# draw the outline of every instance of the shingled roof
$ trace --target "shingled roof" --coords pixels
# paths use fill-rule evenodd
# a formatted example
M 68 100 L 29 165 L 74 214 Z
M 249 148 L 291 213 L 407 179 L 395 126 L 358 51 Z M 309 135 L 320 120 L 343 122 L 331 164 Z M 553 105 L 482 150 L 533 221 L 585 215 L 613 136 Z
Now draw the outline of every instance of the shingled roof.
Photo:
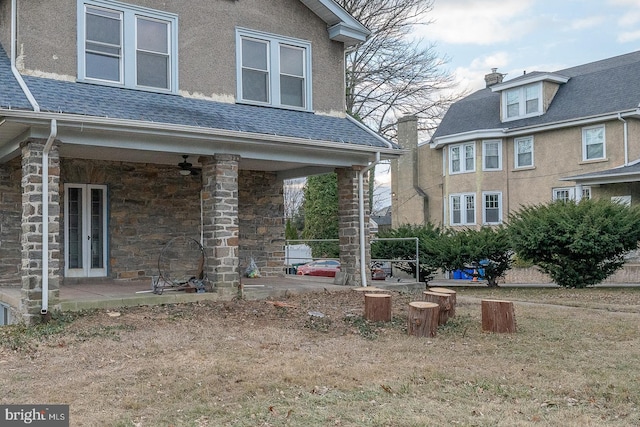
M 640 101 L 640 51 L 553 72 L 555 74 L 569 78 L 568 82 L 560 85 L 559 89 L 545 114 L 539 116 L 504 122 L 500 121 L 500 93 L 487 88 L 475 92 L 452 105 L 444 117 L 433 136 L 432 141 L 438 138 L 469 132 L 497 129 L 508 131 L 525 127 L 540 126 L 638 109 Z
M 188 126 L 213 129 L 332 142 L 389 149 L 389 142 L 353 119 L 319 115 L 312 113 L 274 108 L 218 102 L 210 100 L 190 98 L 178 95 L 158 93 L 30 76 L 22 76 L 40 107 L 40 111 L 74 115 Z M 0 96 L 0 109 L 33 110 L 13 75 L 7 55 L 0 46 Z M 393 148 L 400 148 L 392 143 Z

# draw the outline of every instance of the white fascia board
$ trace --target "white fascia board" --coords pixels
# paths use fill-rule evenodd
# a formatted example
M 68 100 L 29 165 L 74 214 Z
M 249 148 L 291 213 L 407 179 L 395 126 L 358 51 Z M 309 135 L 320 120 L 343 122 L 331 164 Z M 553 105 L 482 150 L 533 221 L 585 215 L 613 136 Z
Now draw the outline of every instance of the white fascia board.
M 592 116 L 545 124 L 513 128 L 477 130 L 448 135 L 432 139 L 430 143 L 430 147 L 436 149 L 446 145 L 481 139 L 496 138 L 513 137 L 532 134 L 540 132 L 578 126 L 584 126 L 612 120 L 616 120 L 620 117 L 624 118 L 631 117 L 640 118 L 640 107 L 639 109 L 627 110 L 616 112 L 612 112 L 604 115 Z
M 501 129 L 495 129 L 477 130 L 455 134 L 439 137 L 432 139 L 430 146 L 431 148 L 436 149 L 440 148 L 446 145 L 457 143 L 465 142 L 473 140 L 495 138 L 501 138 L 505 136 L 506 129 L 499 128 Z
M 319 17 L 326 22 L 330 29 L 329 33 L 332 40 L 342 41 L 348 44 L 353 44 L 365 41 L 371 32 L 363 25 L 333 0 L 300 0 L 305 5 Z
M 335 154 L 336 150 L 349 153 L 372 154 L 379 153 L 386 158 L 396 158 L 403 154 L 401 150 L 396 149 L 312 139 L 307 139 L 285 136 L 246 132 L 153 122 L 144 122 L 132 120 L 72 115 L 62 113 L 36 113 L 27 111 L 7 110 L 0 110 L 0 116 L 5 117 L 7 121 L 13 121 L 39 127 L 47 131 L 51 119 L 57 119 L 59 129 L 75 129 L 85 133 L 92 131 L 105 132 L 128 133 L 134 135 L 153 135 L 191 140 L 208 140 L 215 139 L 222 142 L 229 142 L 248 145 L 257 144 L 261 146 L 270 145 L 276 146 L 281 145 L 304 147 L 314 150 L 330 150 Z
M 529 77 L 524 77 L 493 85 L 491 88 L 492 92 L 499 92 L 504 90 L 522 86 L 538 82 L 544 81 L 548 81 L 560 84 L 566 83 L 570 78 L 559 74 L 553 73 L 543 73 L 541 74 L 534 74 Z
M 594 175 L 587 177 L 583 177 L 575 176 L 573 177 L 559 178 L 559 181 L 567 181 L 579 183 L 583 185 L 601 185 L 621 183 L 636 182 L 640 181 L 640 172 L 629 172 L 631 173 L 613 174 Z

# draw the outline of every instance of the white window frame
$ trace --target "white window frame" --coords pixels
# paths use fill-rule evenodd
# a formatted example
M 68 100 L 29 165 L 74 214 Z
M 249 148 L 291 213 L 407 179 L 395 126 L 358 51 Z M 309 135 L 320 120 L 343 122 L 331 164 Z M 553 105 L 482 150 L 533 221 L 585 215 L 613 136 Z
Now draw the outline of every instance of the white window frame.
M 282 108 L 307 111 L 311 111 L 312 101 L 312 65 L 311 60 L 312 56 L 311 43 L 307 41 L 243 28 L 236 28 L 236 84 L 237 101 L 243 103 L 272 106 Z M 262 102 L 244 98 L 242 84 L 242 72 L 243 68 L 242 57 L 242 39 L 249 39 L 267 44 L 267 71 L 268 75 L 267 94 L 268 102 Z M 303 62 L 303 107 L 285 104 L 281 101 L 280 78 L 286 74 L 280 70 L 280 47 L 285 47 L 303 50 Z
M 601 160 L 606 158 L 606 130 L 604 125 L 596 125 L 582 128 L 582 155 L 583 161 Z M 594 144 L 588 144 L 588 133 L 595 130 L 602 130 L 602 142 L 601 140 L 602 148 L 602 156 L 598 157 L 588 158 L 588 145 L 596 145 Z
M 501 224 L 503 221 L 502 196 L 502 192 L 492 191 L 482 192 L 482 204 L 483 224 Z M 487 220 L 487 198 L 490 196 L 497 196 L 497 200 L 498 220 L 496 221 L 491 221 L 491 222 Z
M 476 224 L 476 205 L 475 201 L 476 195 L 475 193 L 458 193 L 449 195 L 449 209 L 450 215 L 449 219 L 452 226 L 472 225 Z M 460 218 L 459 222 L 454 222 L 454 204 L 457 199 L 459 204 Z M 470 221 L 468 210 L 469 203 L 473 205 L 473 217 Z
M 528 117 L 538 116 L 543 114 L 542 92 L 542 81 L 502 91 L 502 122 L 516 120 Z M 514 104 L 508 104 L 509 94 L 513 94 L 517 96 L 518 114 L 511 116 L 509 114 L 508 105 L 516 105 Z M 527 102 L 537 100 L 535 111 L 527 112 Z M 529 96 L 529 90 L 535 91 L 536 97 Z
M 451 145 L 449 148 L 449 173 L 452 174 L 475 172 L 475 143 L 466 143 L 462 144 Z M 459 151 L 459 170 L 454 170 L 453 161 L 453 153 L 457 148 Z M 467 168 L 467 159 L 466 153 L 469 146 L 472 150 L 472 155 L 473 159 L 471 168 Z
M 576 187 L 558 187 L 552 189 L 552 201 L 562 200 L 567 201 L 576 199 L 575 195 Z M 582 199 L 591 199 L 591 186 L 582 186 Z M 568 198 L 559 198 L 559 193 L 566 193 Z
M 529 168 L 534 167 L 535 163 L 534 156 L 534 136 L 528 136 L 524 137 L 514 138 L 514 166 L 516 169 L 521 168 Z M 526 140 L 530 140 L 531 144 L 531 164 L 520 164 L 519 159 L 519 154 L 521 154 L 519 150 L 519 142 L 528 141 Z
M 498 139 L 496 140 L 487 140 L 483 141 L 482 148 L 482 165 L 483 171 L 497 171 L 502 170 L 502 141 Z M 497 144 L 497 151 L 498 163 L 497 167 L 488 167 L 486 163 L 488 157 L 487 154 L 487 150 L 488 146 L 493 144 Z
M 178 93 L 178 15 L 111 0 L 77 0 L 77 39 L 78 81 L 86 82 L 166 93 Z M 103 79 L 87 76 L 86 63 L 86 18 L 87 8 L 101 9 L 120 14 L 121 18 L 121 41 L 119 66 L 120 68 L 120 79 L 116 80 Z M 141 18 L 159 22 L 166 24 L 168 33 L 167 40 L 168 44 L 167 49 L 168 65 L 167 88 L 137 85 L 137 18 Z

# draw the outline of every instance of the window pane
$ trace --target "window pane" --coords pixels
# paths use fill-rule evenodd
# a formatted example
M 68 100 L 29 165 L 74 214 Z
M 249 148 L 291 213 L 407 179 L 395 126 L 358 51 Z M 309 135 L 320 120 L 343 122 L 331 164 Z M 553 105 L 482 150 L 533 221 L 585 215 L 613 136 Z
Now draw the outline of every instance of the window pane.
M 603 149 L 603 145 L 601 144 L 590 144 L 592 145 L 587 145 L 587 159 L 593 159 L 600 158 L 604 157 Z
M 465 170 L 467 171 L 471 171 L 475 170 L 475 166 L 474 149 L 472 145 L 466 145 L 465 148 Z
M 487 223 L 495 223 L 499 222 L 499 194 L 490 194 L 485 196 L 485 219 Z
M 301 107 L 304 107 L 305 103 L 304 96 L 304 79 L 300 78 L 281 75 L 280 81 L 281 99 L 281 104 L 286 105 Z
M 450 152 L 451 158 L 451 172 L 460 172 L 460 147 L 452 147 Z
M 118 57 L 105 56 L 91 53 L 86 53 L 86 76 L 92 78 L 114 81 L 120 81 L 120 62 Z
M 534 86 L 529 86 L 525 88 L 526 110 L 527 114 L 538 112 L 538 85 Z
M 460 224 L 461 222 L 461 213 L 460 198 L 461 197 L 457 196 L 451 198 L 452 214 L 452 223 L 455 224 Z
M 485 169 L 495 169 L 499 168 L 499 143 L 486 143 L 485 146 Z
M 120 14 L 115 12 L 111 12 L 98 9 L 88 8 L 86 16 L 86 37 L 87 41 L 92 41 L 121 46 Z
M 304 49 L 294 48 L 285 46 L 281 46 L 280 51 L 280 73 L 301 77 L 304 77 Z
M 267 43 L 246 39 L 242 39 L 242 66 L 259 70 L 267 71 Z
M 529 114 L 538 112 L 538 100 L 536 99 L 532 100 L 527 100 L 526 105 L 526 113 Z
M 137 45 L 138 49 L 146 50 L 152 52 L 168 54 L 168 23 L 141 18 L 139 17 L 137 21 Z
M 243 99 L 261 102 L 268 102 L 268 73 L 264 72 L 246 69 L 243 69 L 242 74 L 242 94 Z
M 91 268 L 103 268 L 103 262 L 104 258 L 103 253 L 103 226 L 104 222 L 103 213 L 103 191 L 98 189 L 91 189 L 91 232 Z
M 473 196 L 467 196 L 465 197 L 466 201 L 466 223 L 471 224 L 475 222 L 475 201 Z
M 165 55 L 160 55 L 142 52 L 137 52 L 137 84 L 143 86 L 162 88 L 169 88 L 169 57 Z
M 532 164 L 532 158 L 531 153 L 523 153 L 518 155 L 518 167 L 529 166 L 533 165 Z
M 68 242 L 69 246 L 68 250 L 69 256 L 69 264 L 68 268 L 82 268 L 83 263 L 82 256 L 82 227 L 82 205 L 83 203 L 81 190 L 77 188 L 68 188 L 68 208 L 69 212 L 67 213 L 68 219 Z

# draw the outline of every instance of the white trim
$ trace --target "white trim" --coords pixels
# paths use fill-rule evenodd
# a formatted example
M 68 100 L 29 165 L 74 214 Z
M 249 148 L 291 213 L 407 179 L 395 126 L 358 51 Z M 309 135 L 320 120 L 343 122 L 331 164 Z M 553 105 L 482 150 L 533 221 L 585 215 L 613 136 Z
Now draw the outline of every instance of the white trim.
M 128 4 L 112 0 L 77 0 L 77 53 L 78 81 L 83 82 L 136 89 L 162 93 L 178 93 L 178 15 L 171 13 Z M 85 47 L 86 33 L 86 13 L 87 7 L 103 9 L 121 14 L 121 48 L 119 65 L 120 69 L 120 77 L 119 81 L 87 77 L 86 72 L 86 51 Z M 166 23 L 168 28 L 168 55 L 169 59 L 168 70 L 168 88 L 142 86 L 137 84 L 137 33 L 137 17 L 145 18 Z
M 458 174 L 476 172 L 476 146 L 475 142 L 469 142 L 467 143 L 459 144 L 450 146 L 448 152 L 449 156 L 449 160 L 448 164 L 449 168 L 449 175 L 454 175 Z M 473 149 L 473 165 L 471 169 L 467 169 L 466 164 L 466 147 L 471 146 Z M 453 160 L 452 151 L 456 148 L 460 148 L 459 159 L 460 164 L 458 172 L 453 170 Z
M 496 224 L 501 224 L 503 221 L 503 209 L 502 196 L 502 192 L 498 191 L 483 191 L 482 194 L 482 212 L 483 224 L 491 225 Z M 498 195 L 498 222 L 487 222 L 487 216 L 486 197 L 492 195 Z
M 502 139 L 492 139 L 490 140 L 482 140 L 482 171 L 498 171 L 502 170 Z M 486 160 L 487 156 L 486 149 L 488 144 L 496 144 L 497 142 L 498 148 L 498 166 L 494 168 L 490 168 L 486 166 Z
M 602 125 L 597 125 L 585 127 L 581 128 L 582 146 L 582 160 L 584 161 L 599 160 L 606 159 L 606 128 L 604 124 L 600 124 Z M 587 151 L 586 132 L 592 130 L 597 129 L 602 129 L 602 157 L 587 158 Z
M 521 137 L 514 138 L 513 142 L 514 148 L 513 146 L 514 158 L 514 169 L 530 168 L 535 166 L 534 147 L 534 136 L 533 135 L 529 136 Z M 520 165 L 518 155 L 520 154 L 518 150 L 518 142 L 526 140 L 531 140 L 531 164 L 525 165 Z
M 313 103 L 312 94 L 312 57 L 311 42 L 249 29 L 236 27 L 236 94 L 237 102 L 256 105 L 265 105 L 295 110 L 311 111 Z M 267 94 L 268 102 L 262 102 L 243 98 L 242 82 L 242 72 L 243 68 L 242 57 L 242 39 L 249 39 L 259 42 L 263 42 L 267 47 L 267 69 L 268 81 Z M 283 104 L 281 100 L 280 79 L 281 75 L 280 66 L 280 46 L 297 48 L 303 50 L 304 87 L 303 100 L 305 104 L 301 107 Z
M 449 195 L 449 204 L 448 202 L 449 210 L 449 225 L 456 226 L 475 225 L 476 223 L 477 206 L 475 193 L 454 193 Z M 460 205 L 460 222 L 454 222 L 454 215 L 453 202 L 454 198 L 458 198 Z M 473 221 L 467 221 L 467 212 L 466 205 L 469 197 L 473 197 Z
M 490 87 L 493 92 L 498 92 L 518 87 L 525 86 L 530 84 L 541 83 L 545 81 L 548 81 L 560 84 L 568 82 L 570 78 L 556 73 L 543 73 L 539 74 L 533 74 L 520 78 L 515 79 L 505 82 L 496 84 Z

